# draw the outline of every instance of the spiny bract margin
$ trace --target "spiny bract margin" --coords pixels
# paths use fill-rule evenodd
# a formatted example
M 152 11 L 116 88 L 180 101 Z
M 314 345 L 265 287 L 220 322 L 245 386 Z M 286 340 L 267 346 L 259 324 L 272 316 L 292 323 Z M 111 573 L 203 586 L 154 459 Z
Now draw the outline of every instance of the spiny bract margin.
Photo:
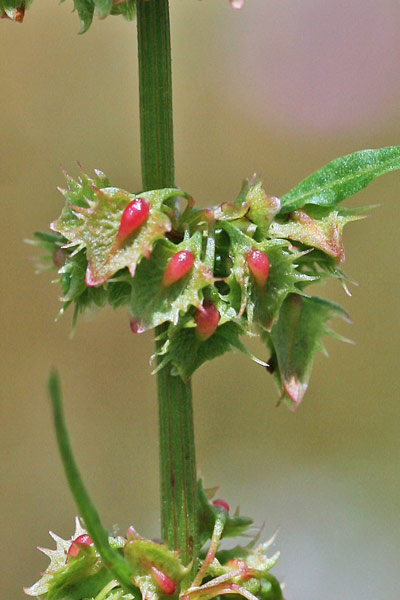
M 49 532 L 56 543 L 56 550 L 38 548 L 50 559 L 50 563 L 40 580 L 24 590 L 27 595 L 50 600 L 164 600 L 168 597 L 172 600 L 208 600 L 230 594 L 237 600 L 244 597 L 248 600 L 282 600 L 281 584 L 269 572 L 279 559 L 279 552 L 268 558 L 265 553 L 275 540 L 275 536 L 262 544 L 257 543 L 262 530 L 256 530 L 252 535 L 252 520 L 238 515 L 238 509 L 233 516 L 229 516 L 229 506 L 223 501 L 210 502 L 214 491 L 204 490 L 200 480 L 198 488 L 200 534 L 199 539 L 203 549 L 197 562 L 197 573 L 193 576 L 191 566 L 186 567 L 181 563 L 178 552 L 168 550 L 167 546 L 141 537 L 133 527 L 129 527 L 126 536 L 109 536 L 109 543 L 129 564 L 132 571 L 133 589 L 128 593 L 104 565 L 99 554 L 78 517 L 75 532 L 69 541 Z M 220 549 L 220 542 L 223 537 L 233 537 L 242 535 L 251 536 L 251 541 L 245 546 L 237 545 L 229 550 Z
M 334 334 L 326 325 L 333 316 L 349 320 L 345 311 L 335 303 L 307 296 L 306 286 L 331 277 L 338 279 L 346 289 L 346 277 L 341 268 L 345 255 L 342 237 L 344 225 L 361 218 L 360 209 L 352 210 L 339 207 L 341 201 L 362 189 L 378 176 L 400 167 L 400 147 L 389 147 L 376 150 L 365 150 L 334 160 L 302 182 L 281 199 L 267 195 L 257 179 L 245 180 L 237 199 L 205 209 L 196 209 L 190 196 L 181 190 L 172 188 L 132 194 L 112 186 L 104 174 L 96 170 L 93 180 L 82 172 L 78 182 L 65 173 L 68 187 L 62 190 L 66 202 L 60 217 L 50 225 L 54 233 L 36 233 L 36 243 L 51 253 L 47 258 L 57 267 L 62 290 L 63 312 L 72 303 L 75 307 L 73 325 L 79 313 L 93 306 L 128 306 L 132 332 L 140 333 L 166 323 L 167 327 L 159 340 L 156 371 L 167 366 L 186 380 L 205 362 L 234 348 L 252 357 L 241 341 L 241 336 L 259 334 L 270 352 L 269 370 L 274 373 L 281 397 L 292 410 L 299 405 L 306 391 L 315 353 L 323 348 L 321 337 Z M 121 238 L 121 219 L 130 205 L 147 210 L 129 236 Z M 189 267 L 181 271 L 179 261 L 182 256 L 190 257 Z M 256 265 L 255 256 L 263 260 Z
M 127 20 L 132 21 L 136 14 L 136 0 L 73 0 L 74 9 L 78 15 L 81 27 L 80 33 L 86 32 L 89 28 L 93 20 L 95 12 L 100 20 L 110 15 L 121 15 Z M 31 5 L 34 0 L 0 0 L 0 18 L 10 19 L 17 22 L 22 22 L 24 18 L 25 12 Z
M 73 0 L 74 8 L 78 15 L 80 21 L 81 29 L 80 34 L 85 32 L 91 27 L 95 12 L 100 20 L 110 15 L 122 15 L 125 19 L 129 21 L 133 20 L 136 14 L 136 0 Z M 25 10 L 29 8 L 34 0 L 0 0 L 0 18 L 9 19 L 18 22 L 22 22 L 25 14 Z M 242 8 L 243 0 L 230 0 L 231 6 L 236 9 Z

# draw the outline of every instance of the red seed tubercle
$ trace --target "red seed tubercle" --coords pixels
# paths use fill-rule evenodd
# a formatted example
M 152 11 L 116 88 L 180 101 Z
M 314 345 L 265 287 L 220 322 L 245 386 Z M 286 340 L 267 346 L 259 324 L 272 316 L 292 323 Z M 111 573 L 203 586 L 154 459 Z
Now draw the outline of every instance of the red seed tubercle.
M 213 505 L 219 508 L 220 508 L 224 509 L 228 514 L 230 509 L 230 508 L 228 503 L 225 500 L 221 499 L 217 499 L 213 501 Z
M 82 534 L 73 540 L 68 550 L 68 556 L 76 557 L 79 554 L 81 547 L 88 547 L 93 545 L 93 542 L 91 538 L 88 534 Z
M 247 261 L 250 271 L 257 283 L 260 287 L 264 287 L 268 278 L 269 272 L 269 268 L 270 264 L 267 255 L 263 251 L 254 249 L 249 251 L 246 255 Z
M 162 285 L 165 287 L 169 287 L 185 276 L 189 272 L 193 266 L 194 262 L 194 255 L 191 251 L 187 250 L 182 250 L 173 255 L 170 260 L 165 270 L 162 281 Z
M 197 310 L 194 319 L 196 323 L 196 333 L 199 339 L 203 341 L 211 337 L 217 328 L 220 317 L 219 313 L 217 309 L 211 301 L 205 301 L 200 309 Z
M 125 240 L 142 225 L 147 219 L 149 214 L 150 208 L 149 204 L 143 198 L 134 198 L 125 208 L 122 214 L 119 228 L 117 236 L 117 241 L 122 242 Z
M 150 568 L 153 577 L 160 588 L 161 592 L 166 595 L 174 595 L 176 588 L 174 581 L 170 577 L 153 565 L 151 565 Z

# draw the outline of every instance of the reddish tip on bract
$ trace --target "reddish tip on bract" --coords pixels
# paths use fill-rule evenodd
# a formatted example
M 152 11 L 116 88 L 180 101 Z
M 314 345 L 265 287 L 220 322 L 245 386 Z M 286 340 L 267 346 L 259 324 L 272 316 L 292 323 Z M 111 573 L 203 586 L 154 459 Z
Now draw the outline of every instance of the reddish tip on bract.
M 92 272 L 89 266 L 88 265 L 85 275 L 85 285 L 88 287 L 94 287 L 98 286 L 98 285 L 103 282 L 96 280 L 98 279 L 93 278 Z
M 199 339 L 203 341 L 211 337 L 217 328 L 220 316 L 218 311 L 212 302 L 205 301 L 202 307 L 198 309 L 194 317 L 196 324 L 196 333 Z
M 169 287 L 185 276 L 189 272 L 193 266 L 194 262 L 194 256 L 192 252 L 187 250 L 182 250 L 173 255 L 170 260 L 165 270 L 162 281 L 162 285 L 165 287 Z
M 1 14 L 1 18 L 4 19 L 9 19 L 19 23 L 22 23 L 24 18 L 25 12 L 25 7 L 26 6 L 22 5 L 21 6 L 9 11 L 10 15 L 5 12 Z
M 136 334 L 140 334 L 144 332 L 146 329 L 143 323 L 139 320 L 132 317 L 131 319 L 130 317 L 130 326 L 132 333 Z
M 174 581 L 167 575 L 163 572 L 158 569 L 152 564 L 150 568 L 153 577 L 160 589 L 163 594 L 168 595 L 174 595 L 176 588 Z
M 247 565 L 244 560 L 238 559 L 232 559 L 226 563 L 226 566 L 230 567 L 232 570 L 237 571 L 237 570 L 241 571 L 241 578 L 242 580 L 246 580 L 251 579 L 252 575 L 251 571 Z
M 75 557 L 79 554 L 81 547 L 88 547 L 93 545 L 93 542 L 91 538 L 88 534 L 82 534 L 72 541 L 70 546 L 68 550 L 68 556 Z
M 259 286 L 264 287 L 269 275 L 269 268 L 270 264 L 267 255 L 263 251 L 254 249 L 248 252 L 246 256 L 248 265 L 251 273 Z
M 213 501 L 213 505 L 219 508 L 220 508 L 224 509 L 228 514 L 230 509 L 230 508 L 228 503 L 224 500 L 220 499 L 217 499 Z
M 117 236 L 117 241 L 122 242 L 126 239 L 142 225 L 147 219 L 149 214 L 150 208 L 149 204 L 143 198 L 136 198 L 127 205 L 122 214 L 119 228 Z

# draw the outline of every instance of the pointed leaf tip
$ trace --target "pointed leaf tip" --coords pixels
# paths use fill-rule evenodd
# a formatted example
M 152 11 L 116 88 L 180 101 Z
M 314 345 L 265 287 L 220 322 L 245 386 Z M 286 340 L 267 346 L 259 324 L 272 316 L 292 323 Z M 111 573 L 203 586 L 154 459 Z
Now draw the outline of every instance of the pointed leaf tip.
M 321 298 L 302 296 L 295 294 L 290 294 L 286 299 L 281 308 L 278 320 L 272 329 L 270 335 L 263 334 L 273 353 L 271 363 L 275 365 L 275 376 L 282 395 L 291 410 L 295 410 L 302 402 L 308 386 L 315 354 L 319 351 L 323 351 L 322 337 L 327 336 L 338 337 L 327 327 L 327 322 L 334 317 L 340 317 L 346 321 L 348 320 L 348 314 L 338 305 Z

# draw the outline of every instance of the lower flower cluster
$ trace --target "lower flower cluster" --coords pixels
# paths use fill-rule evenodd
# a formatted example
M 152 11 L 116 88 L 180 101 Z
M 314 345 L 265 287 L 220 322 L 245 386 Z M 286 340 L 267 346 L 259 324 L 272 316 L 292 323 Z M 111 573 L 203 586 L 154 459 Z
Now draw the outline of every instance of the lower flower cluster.
M 129 589 L 115 577 L 103 562 L 91 538 L 77 517 L 75 533 L 70 540 L 65 540 L 50 532 L 57 545 L 55 550 L 39 548 L 50 560 L 50 564 L 39 581 L 25 591 L 28 595 L 49 600 L 140 600 L 157 600 L 168 597 L 175 600 L 210 600 L 228 595 L 237 600 L 241 597 L 250 600 L 282 600 L 282 592 L 280 584 L 270 571 L 279 558 L 279 552 L 268 558 L 266 552 L 274 541 L 274 537 L 264 543 L 258 544 L 259 532 L 247 546 L 237 546 L 229 550 L 221 550 L 220 545 L 222 537 L 247 533 L 252 521 L 238 515 L 230 516 L 228 503 L 218 500 L 211 502 L 199 482 L 200 537 L 204 549 L 195 565 L 183 566 L 178 552 L 170 551 L 165 545 L 143 538 L 130 526 L 125 537 L 109 537 L 109 546 L 119 553 L 130 569 L 132 585 Z

